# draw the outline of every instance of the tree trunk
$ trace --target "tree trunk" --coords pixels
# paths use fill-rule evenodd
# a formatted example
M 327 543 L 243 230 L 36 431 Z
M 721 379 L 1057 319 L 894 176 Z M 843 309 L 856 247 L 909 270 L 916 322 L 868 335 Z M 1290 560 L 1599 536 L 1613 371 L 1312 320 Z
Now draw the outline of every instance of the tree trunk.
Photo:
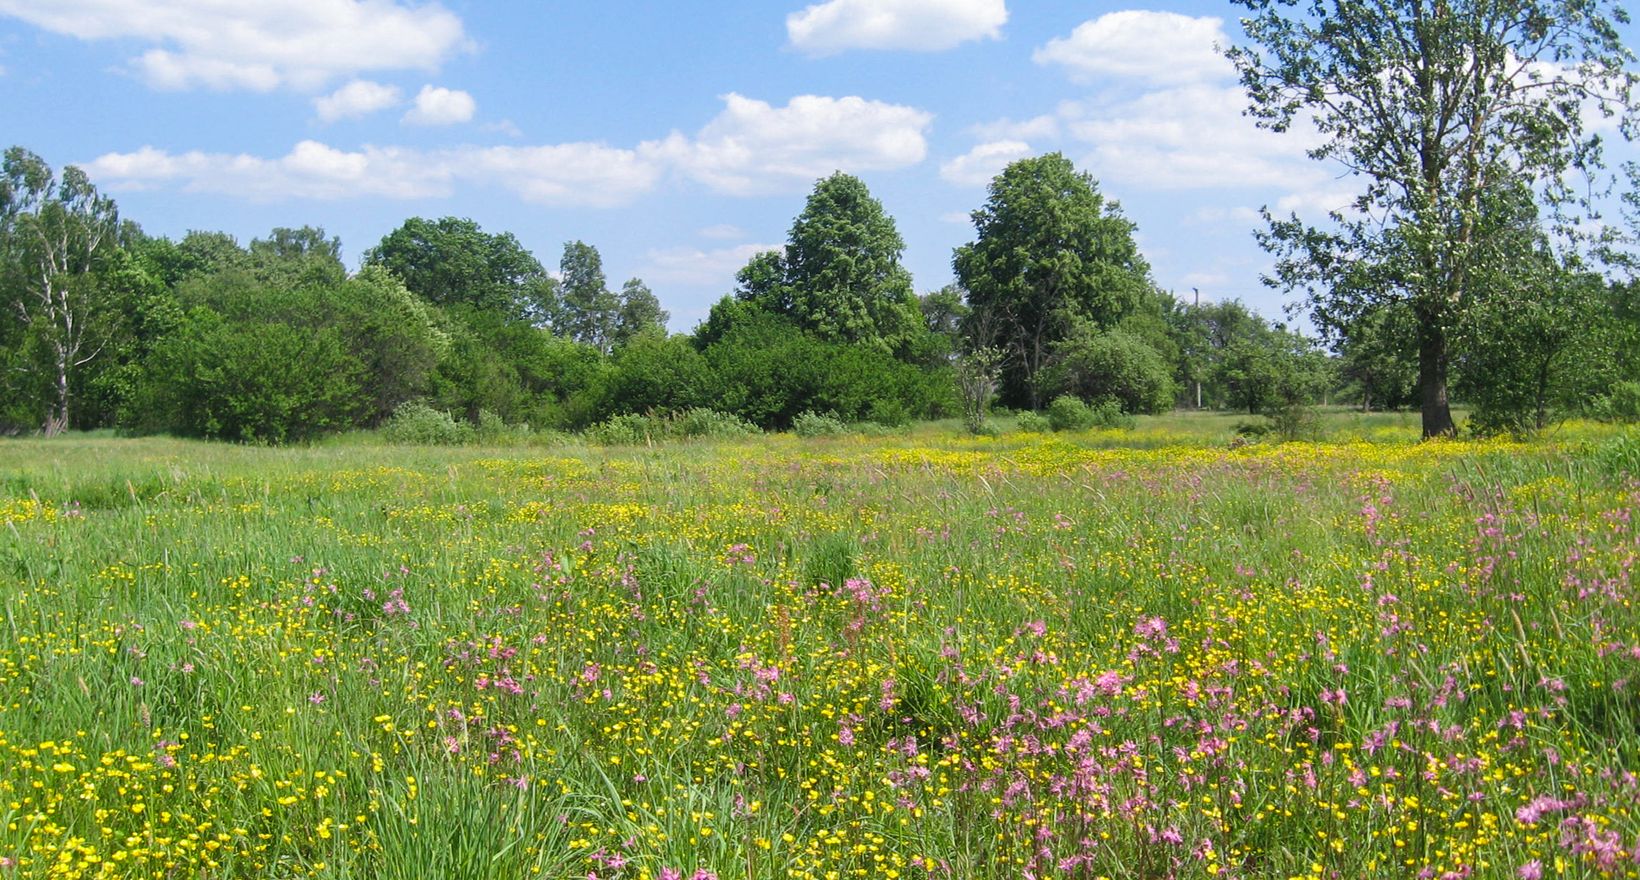
M 53 392 L 53 396 L 47 418 L 42 428 L 42 432 L 46 437 L 55 436 L 67 429 L 69 420 L 70 387 L 69 380 L 69 367 L 66 355 L 59 348 Z
M 1426 319 L 1419 328 L 1419 385 L 1422 420 L 1422 435 L 1424 439 L 1443 436 L 1454 436 L 1456 432 L 1448 401 L 1448 362 L 1447 341 L 1443 330 Z

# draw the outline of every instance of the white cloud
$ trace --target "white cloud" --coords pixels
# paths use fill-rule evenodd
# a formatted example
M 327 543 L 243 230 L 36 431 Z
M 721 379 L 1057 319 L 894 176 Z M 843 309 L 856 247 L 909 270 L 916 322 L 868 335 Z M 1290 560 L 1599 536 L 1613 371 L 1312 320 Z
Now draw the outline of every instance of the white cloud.
M 983 141 L 1054 139 L 1060 135 L 1060 120 L 1053 114 L 1045 114 L 1021 121 L 1005 119 L 974 125 L 968 130 Z
M 201 0 L 0 0 L 0 14 L 16 17 L 49 31 L 86 40 L 119 40 L 145 43 L 151 46 L 129 62 L 131 70 L 156 89 L 184 89 L 198 87 L 266 91 L 281 87 L 316 89 L 333 80 L 371 70 L 434 69 L 447 58 L 470 45 L 459 17 L 435 3 L 405 6 L 394 0 L 259 0 L 252 2 Z
M 634 151 L 582 143 L 526 148 L 498 147 L 429 151 L 370 147 L 348 152 L 313 141 L 302 141 L 286 156 L 270 159 L 246 155 L 194 152 L 174 154 L 148 147 L 131 153 L 108 153 L 83 166 L 89 175 L 110 190 L 147 189 L 174 184 L 189 192 L 216 194 L 267 202 L 291 199 L 339 200 L 364 196 L 400 199 L 438 198 L 451 195 L 458 183 L 491 186 L 519 193 L 528 201 L 601 207 L 624 203 L 653 187 L 662 170 Z
M 1201 84 L 1146 92 L 1133 99 L 1106 104 L 1090 103 L 1065 111 L 1071 118 L 1066 127 L 1071 137 L 1092 146 L 1088 161 L 1094 174 L 1102 180 L 1153 189 L 1229 188 L 1266 186 L 1312 188 L 1328 177 L 1327 170 L 1307 158 L 1305 151 L 1317 142 L 1301 126 L 1280 134 L 1259 129 L 1240 112 L 1245 99 L 1238 87 Z
M 424 85 L 414 100 L 414 106 L 403 117 L 404 123 L 433 126 L 455 124 L 470 121 L 476 111 L 476 103 L 470 94 L 464 91 Z
M 313 102 L 317 116 L 322 122 L 332 122 L 337 120 L 362 117 L 400 103 L 401 93 L 397 87 L 366 80 L 353 80 L 330 94 L 315 98 Z
M 369 148 L 356 152 L 342 151 L 314 141 L 301 141 L 284 158 L 268 159 L 241 154 L 214 154 L 194 151 L 176 155 L 149 147 L 130 153 L 109 153 L 83 166 L 90 176 L 109 189 L 146 189 L 179 182 L 185 191 L 227 195 L 259 201 L 275 201 L 289 198 L 334 199 L 361 196 L 374 196 L 403 199 L 449 195 L 451 179 L 448 169 L 427 162 L 415 151 Z
M 876 49 L 930 51 L 944 50 L 975 39 L 998 39 L 1008 18 L 1005 0 L 829 0 L 790 14 L 787 19 L 788 36 L 792 47 L 811 55 L 827 55 L 851 49 Z
M 740 227 L 726 223 L 704 227 L 697 231 L 697 235 L 704 238 L 718 240 L 729 240 L 743 237 L 745 233 Z
M 1070 36 L 1052 40 L 1032 54 L 1036 63 L 1059 65 L 1080 82 L 1109 77 L 1134 78 L 1154 83 L 1173 84 L 1217 79 L 1230 75 L 1232 67 L 1215 46 L 1227 43 L 1221 19 L 1210 17 L 1196 18 L 1169 12 L 1129 10 L 1109 13 L 1079 25 Z
M 942 214 L 939 219 L 943 222 L 958 225 L 970 225 L 972 222 L 972 215 L 968 212 L 959 211 L 957 212 L 950 212 Z
M 435 154 L 452 165 L 452 173 L 457 177 L 518 192 L 528 201 L 546 204 L 610 207 L 629 203 L 638 196 L 654 188 L 664 169 L 644 147 L 630 151 L 587 142 L 545 146 L 469 148 Z
M 922 162 L 928 150 L 924 133 L 932 123 L 933 115 L 915 108 L 852 97 L 797 96 L 782 108 L 732 93 L 724 97 L 725 109 L 691 139 L 675 134 L 664 140 L 639 147 L 664 157 L 686 175 L 721 193 L 750 195 L 790 191 L 808 186 L 816 179 L 840 170 L 852 172 L 898 169 Z
M 109 153 L 85 167 L 109 189 L 149 188 L 163 185 L 265 201 L 289 198 L 338 199 L 362 195 L 403 199 L 450 195 L 457 184 L 495 186 L 539 203 L 596 206 L 622 205 L 655 188 L 669 171 L 731 196 L 803 191 L 816 179 L 838 170 L 854 172 L 902 168 L 922 161 L 928 151 L 923 133 L 933 121 L 931 115 L 913 108 L 848 97 L 797 96 L 784 107 L 729 94 L 724 110 L 693 138 L 677 133 L 627 149 L 594 143 L 523 146 L 469 146 L 439 150 L 368 146 L 350 153 L 315 141 L 302 141 L 287 156 L 276 158 L 196 152 L 174 154 L 149 147 L 130 153 Z
M 762 252 L 783 250 L 783 245 L 750 243 L 727 248 L 709 250 L 687 247 L 656 249 L 647 252 L 644 264 L 637 273 L 646 279 L 661 283 L 704 286 L 716 284 L 727 290 L 733 284 L 735 274 L 754 256 Z
M 984 143 L 975 147 L 967 153 L 943 163 L 940 168 L 940 176 L 947 181 L 962 186 L 985 186 L 1011 162 L 1031 156 L 1033 151 L 1027 142 L 1010 140 Z
M 523 132 L 516 124 L 509 119 L 501 119 L 501 120 L 485 124 L 480 128 L 484 131 L 498 133 L 515 139 L 523 137 Z

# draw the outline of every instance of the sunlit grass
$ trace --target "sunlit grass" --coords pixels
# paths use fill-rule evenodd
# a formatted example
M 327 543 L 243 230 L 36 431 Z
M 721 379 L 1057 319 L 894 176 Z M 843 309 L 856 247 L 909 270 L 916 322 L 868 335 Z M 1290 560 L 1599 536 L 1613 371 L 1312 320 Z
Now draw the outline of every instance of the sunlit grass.
M 968 438 L 937 424 L 874 437 L 770 437 L 632 448 L 403 449 L 357 439 L 286 450 L 102 437 L 0 442 L 0 813 L 0 877 L 1183 877 L 1636 876 L 1640 832 L 1640 613 L 1635 610 L 1635 438 L 1604 425 L 1574 424 L 1543 440 L 1416 443 L 1415 416 L 1329 413 L 1324 443 L 1236 445 L 1234 417 L 1190 414 L 1142 420 L 1134 431 Z

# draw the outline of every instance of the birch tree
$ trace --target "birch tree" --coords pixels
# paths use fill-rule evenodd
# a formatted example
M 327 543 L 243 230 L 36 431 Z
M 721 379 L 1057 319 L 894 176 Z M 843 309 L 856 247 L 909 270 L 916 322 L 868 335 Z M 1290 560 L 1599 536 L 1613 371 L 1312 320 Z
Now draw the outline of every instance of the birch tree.
M 99 194 L 81 169 L 67 165 L 59 178 L 42 158 L 21 147 L 6 150 L 0 175 L 0 295 L 13 320 L 20 322 L 24 339 L 41 350 L 48 388 L 42 432 L 53 436 L 69 426 L 75 372 L 101 355 L 108 341 L 100 322 L 104 296 L 96 273 L 101 261 L 117 247 L 118 214 L 113 200 Z

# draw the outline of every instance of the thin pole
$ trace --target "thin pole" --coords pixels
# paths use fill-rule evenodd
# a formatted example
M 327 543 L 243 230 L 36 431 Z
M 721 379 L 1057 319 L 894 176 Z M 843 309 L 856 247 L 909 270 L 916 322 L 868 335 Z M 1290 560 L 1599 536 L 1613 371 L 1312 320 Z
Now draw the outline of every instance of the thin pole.
M 1198 372 L 1195 383 L 1196 389 L 1196 407 L 1199 411 L 1202 407 L 1202 391 L 1200 377 Z M 1199 288 L 1192 287 L 1195 296 L 1194 307 L 1197 311 L 1199 320 L 1199 313 L 1200 297 Z

